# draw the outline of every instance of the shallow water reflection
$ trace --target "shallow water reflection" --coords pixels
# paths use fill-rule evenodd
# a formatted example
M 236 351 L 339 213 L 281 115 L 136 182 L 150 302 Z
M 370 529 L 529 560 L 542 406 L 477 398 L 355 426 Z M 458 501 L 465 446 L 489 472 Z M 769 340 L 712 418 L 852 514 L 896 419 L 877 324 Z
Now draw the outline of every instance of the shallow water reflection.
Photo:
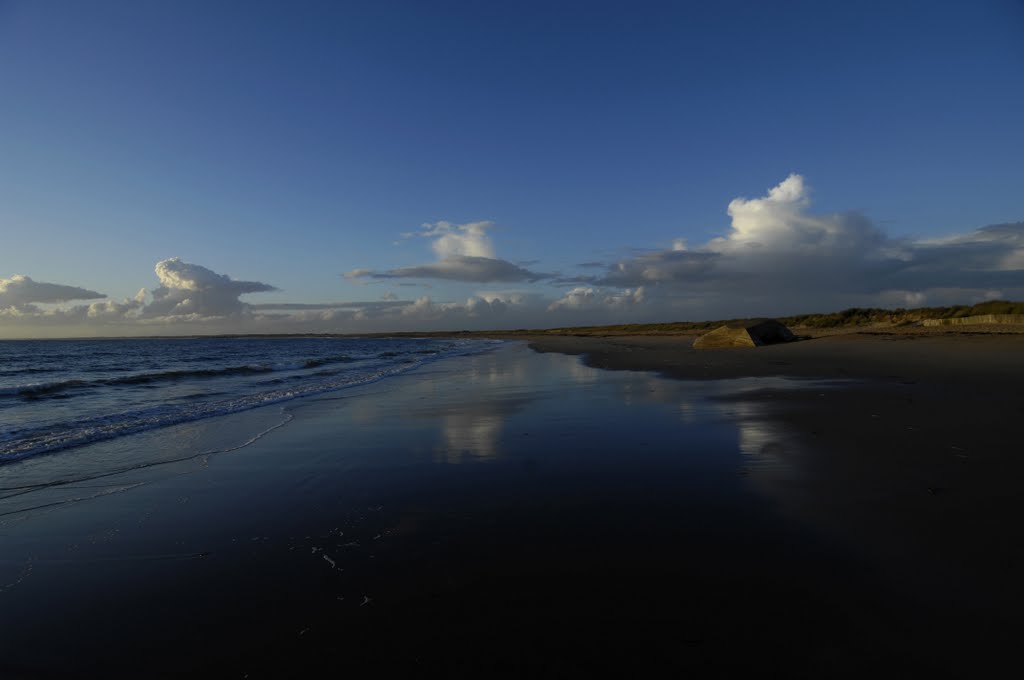
M 400 391 L 381 386 L 371 394 L 352 396 L 345 411 L 336 413 L 334 427 L 349 428 L 336 417 L 346 415 L 353 425 L 375 431 L 387 427 L 396 444 L 374 455 L 377 464 L 403 464 L 424 460 L 420 452 L 428 452 L 430 462 L 445 464 L 488 463 L 529 459 L 540 465 L 578 465 L 648 463 L 716 469 L 723 475 L 786 471 L 786 457 L 779 454 L 791 446 L 784 428 L 767 417 L 766 402 L 735 399 L 737 395 L 775 390 L 813 387 L 815 383 L 774 378 L 709 381 L 677 381 L 647 373 L 611 372 L 588 367 L 577 358 L 554 354 L 536 354 L 521 346 L 509 346 L 497 351 L 436 365 L 403 382 Z M 316 401 L 297 414 L 301 419 L 317 411 Z
M 499 455 L 498 442 L 504 419 L 500 412 L 484 413 L 478 411 L 458 414 L 445 414 L 442 421 L 443 443 L 435 449 L 439 462 L 452 463 L 459 463 L 471 458 L 493 459 Z

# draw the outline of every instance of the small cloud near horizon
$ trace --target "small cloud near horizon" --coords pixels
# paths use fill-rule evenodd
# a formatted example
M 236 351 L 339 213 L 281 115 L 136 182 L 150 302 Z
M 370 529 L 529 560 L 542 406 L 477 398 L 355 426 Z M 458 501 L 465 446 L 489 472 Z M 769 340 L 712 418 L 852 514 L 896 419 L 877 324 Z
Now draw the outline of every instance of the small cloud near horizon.
M 79 287 L 42 282 L 38 282 L 25 275 L 16 274 L 8 279 L 0 279 L 0 309 L 9 309 L 19 311 L 23 313 L 34 313 L 40 310 L 34 305 L 41 304 L 58 304 L 72 301 L 98 299 L 107 297 L 98 292 Z
M 438 258 L 437 262 L 379 271 L 363 268 L 357 268 L 345 273 L 344 277 L 352 280 L 365 279 L 433 279 L 471 283 L 512 282 L 536 282 L 552 276 L 531 271 L 522 266 L 496 257 L 494 248 L 487 231 L 495 227 L 492 221 L 483 221 L 461 224 L 440 221 L 422 225 L 422 231 L 402 234 L 404 238 L 424 237 L 434 239 L 430 246 Z

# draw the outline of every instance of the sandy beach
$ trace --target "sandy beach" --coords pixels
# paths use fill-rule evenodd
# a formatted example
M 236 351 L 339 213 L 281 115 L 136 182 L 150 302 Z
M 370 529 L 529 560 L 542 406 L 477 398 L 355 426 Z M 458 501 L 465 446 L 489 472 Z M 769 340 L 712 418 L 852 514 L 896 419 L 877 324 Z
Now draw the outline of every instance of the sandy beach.
M 13 678 L 174 676 L 183 673 L 252 678 L 318 671 L 512 675 L 581 672 L 692 672 L 715 678 L 773 672 L 795 677 L 858 677 L 881 671 L 952 678 L 988 675 L 1014 654 L 1020 629 L 1020 564 L 1024 556 L 1020 459 L 1013 444 L 1021 412 L 1022 336 L 940 336 L 847 335 L 750 350 L 695 352 L 686 338 L 538 338 L 477 356 L 449 359 L 386 381 L 272 407 L 173 427 L 0 468 L 4 489 L 50 474 L 89 470 L 94 478 L 0 500 L 0 675 Z M 166 465 L 102 476 L 102 465 L 116 469 L 143 449 L 168 445 L 209 454 Z

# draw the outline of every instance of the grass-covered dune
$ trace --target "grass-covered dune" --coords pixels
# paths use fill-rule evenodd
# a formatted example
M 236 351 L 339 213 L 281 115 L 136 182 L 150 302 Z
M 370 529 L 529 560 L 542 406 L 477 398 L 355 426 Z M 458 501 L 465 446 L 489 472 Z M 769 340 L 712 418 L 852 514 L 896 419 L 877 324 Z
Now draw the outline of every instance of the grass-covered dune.
M 910 309 L 852 308 L 837 312 L 801 314 L 776 318 L 790 328 L 827 330 L 832 329 L 851 329 L 884 326 L 909 326 L 918 324 L 928 319 L 942 319 L 994 314 L 1024 314 L 1024 302 L 996 300 L 970 305 L 960 305 L 944 307 L 927 307 Z M 504 336 L 527 335 L 676 335 L 699 334 L 727 323 L 743 321 L 748 319 L 720 319 L 714 320 L 596 326 L 562 327 L 543 329 L 523 329 L 499 332 Z M 467 334 L 494 335 L 490 333 L 463 332 Z

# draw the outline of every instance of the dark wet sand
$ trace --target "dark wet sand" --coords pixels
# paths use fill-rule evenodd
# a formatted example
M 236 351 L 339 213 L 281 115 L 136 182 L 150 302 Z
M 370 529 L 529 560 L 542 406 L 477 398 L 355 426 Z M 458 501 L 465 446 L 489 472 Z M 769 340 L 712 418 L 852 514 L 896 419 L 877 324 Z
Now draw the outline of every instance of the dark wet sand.
M 1023 344 L 1016 337 L 894 339 L 884 336 L 846 336 L 747 351 L 693 352 L 684 338 L 547 338 L 525 347 L 435 365 L 416 374 L 287 407 L 294 420 L 245 448 L 169 470 L 101 481 L 117 491 L 90 500 L 0 516 L 0 677 L 265 677 L 384 674 L 512 677 L 600 672 L 738 677 L 991 676 L 1017 654 L 1021 625 L 1024 498 L 1017 433 L 1024 411 L 1020 389 Z M 561 353 L 583 354 L 592 366 L 664 372 L 678 381 L 639 372 L 594 370 Z M 224 440 L 247 421 L 229 417 L 208 426 Z M 159 436 L 203 440 L 211 435 L 170 427 Z M 31 508 L 30 495 L 9 498 L 6 507 Z M 9 467 L 1 480 L 11 485 L 21 473 Z M 87 453 L 115 456 L 108 444 Z
M 750 350 L 692 350 L 692 338 L 536 338 L 530 345 L 537 350 L 583 354 L 586 364 L 608 369 L 653 371 L 685 381 L 748 376 L 797 376 L 851 381 L 834 390 L 765 389 L 727 398 L 768 407 L 762 418 L 785 429 L 789 445 L 767 442 L 765 455 L 784 456 L 801 472 L 796 478 L 765 481 L 782 514 L 844 546 L 901 593 L 918 601 L 927 621 L 907 633 L 951 674 L 969 678 L 998 665 L 1017 645 L 1024 628 L 1024 462 L 1021 426 L 1024 421 L 1024 334 L 935 333 L 845 334 Z

